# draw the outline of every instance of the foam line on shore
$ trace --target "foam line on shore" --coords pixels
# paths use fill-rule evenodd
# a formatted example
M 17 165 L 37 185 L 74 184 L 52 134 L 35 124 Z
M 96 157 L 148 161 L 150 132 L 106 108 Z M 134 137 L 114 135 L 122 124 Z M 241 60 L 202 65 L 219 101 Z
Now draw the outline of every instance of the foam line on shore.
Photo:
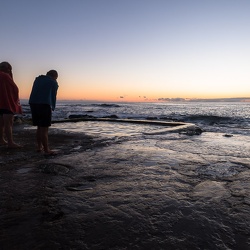
M 168 127 L 166 128 L 148 132 L 144 132 L 144 134 L 150 135 L 167 133 L 174 132 L 178 133 L 186 131 L 189 131 L 196 134 L 200 134 L 203 132 L 202 131 L 199 127 L 194 124 L 190 123 L 178 122 L 155 121 L 151 120 L 145 120 L 125 119 L 104 118 L 72 118 L 74 119 L 69 119 L 52 121 L 52 123 L 59 123 L 72 122 L 91 121 L 112 122 L 127 123 L 140 124 L 144 124 L 161 126 Z

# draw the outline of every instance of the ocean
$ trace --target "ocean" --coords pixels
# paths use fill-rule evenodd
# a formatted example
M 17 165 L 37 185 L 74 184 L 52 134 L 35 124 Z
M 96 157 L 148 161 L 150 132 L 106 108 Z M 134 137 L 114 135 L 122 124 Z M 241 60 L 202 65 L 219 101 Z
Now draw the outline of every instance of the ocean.
M 204 132 L 213 132 L 229 134 L 236 134 L 243 135 L 248 137 L 250 134 L 250 103 L 244 102 L 183 102 L 161 103 L 105 103 L 97 102 L 75 101 L 58 101 L 57 104 L 56 109 L 53 113 L 52 121 L 64 120 L 71 117 L 83 116 L 87 116 L 99 118 L 108 117 L 116 117 L 122 119 L 151 120 L 169 121 L 193 123 L 201 128 Z M 123 133 L 130 132 L 131 128 L 134 131 L 135 126 L 130 124 L 126 125 L 122 124 L 118 125 L 116 123 L 115 128 L 119 130 L 123 130 Z M 63 125 L 62 126 L 75 131 L 81 129 L 81 125 L 86 127 L 87 122 L 83 123 Z M 24 116 L 31 117 L 28 103 L 25 100 L 21 102 L 24 112 Z M 120 125 L 123 128 L 119 129 Z M 93 122 L 88 123 L 93 124 Z

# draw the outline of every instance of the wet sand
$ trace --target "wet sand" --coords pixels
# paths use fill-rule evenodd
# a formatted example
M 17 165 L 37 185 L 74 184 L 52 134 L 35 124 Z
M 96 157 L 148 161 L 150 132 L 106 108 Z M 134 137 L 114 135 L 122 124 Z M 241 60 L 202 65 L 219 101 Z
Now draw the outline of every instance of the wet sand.
M 145 249 L 250 249 L 250 159 L 247 152 L 242 152 L 244 157 L 237 156 L 237 152 L 228 155 L 222 151 L 230 146 L 228 141 L 223 144 L 211 143 L 205 134 L 203 139 L 186 136 L 179 137 L 171 134 L 166 141 L 156 136 L 136 137 L 128 139 L 124 137 L 116 138 L 73 133 L 52 129 L 49 136 L 51 148 L 58 150 L 58 156 L 48 157 L 35 151 L 34 130 L 24 130 L 22 125 L 15 125 L 15 140 L 25 146 L 21 149 L 10 150 L 1 145 L 0 158 L 0 190 L 1 194 L 0 213 L 0 249 Z M 214 154 L 206 153 L 209 147 L 214 147 Z

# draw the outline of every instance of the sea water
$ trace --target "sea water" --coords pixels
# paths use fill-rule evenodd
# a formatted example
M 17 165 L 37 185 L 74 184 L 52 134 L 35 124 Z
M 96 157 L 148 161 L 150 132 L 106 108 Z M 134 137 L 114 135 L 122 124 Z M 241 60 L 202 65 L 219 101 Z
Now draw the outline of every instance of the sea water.
M 240 134 L 248 136 L 250 135 L 250 103 L 244 102 L 189 102 L 145 103 L 107 103 L 78 101 L 58 101 L 57 104 L 55 112 L 54 110 L 52 120 L 63 120 L 69 118 L 73 115 L 83 116 L 87 115 L 88 116 L 100 118 L 113 116 L 118 118 L 125 119 L 153 120 L 170 121 L 193 123 L 202 128 L 203 131 L 231 134 Z M 126 132 L 141 132 L 138 125 L 126 124 L 116 124 L 115 128 L 120 132 L 125 130 L 129 130 Z M 22 101 L 25 116 L 30 117 L 30 110 L 27 101 Z M 73 129 L 79 129 L 80 124 L 61 125 Z M 108 124 L 105 124 L 106 129 L 114 131 L 114 125 Z M 93 123 L 88 123 L 87 127 L 91 128 Z

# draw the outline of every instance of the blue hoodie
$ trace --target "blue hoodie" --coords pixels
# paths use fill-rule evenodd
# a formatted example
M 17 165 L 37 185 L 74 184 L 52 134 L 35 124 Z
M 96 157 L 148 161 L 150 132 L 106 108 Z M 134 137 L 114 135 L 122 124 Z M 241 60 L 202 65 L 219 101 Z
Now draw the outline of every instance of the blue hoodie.
M 58 84 L 56 80 L 55 81 L 52 77 L 45 75 L 41 75 L 37 77 L 36 77 L 35 81 L 34 81 L 32 89 L 29 100 L 29 104 L 47 104 L 51 106 L 52 110 L 55 110 L 56 102 L 56 97 L 58 88 Z

